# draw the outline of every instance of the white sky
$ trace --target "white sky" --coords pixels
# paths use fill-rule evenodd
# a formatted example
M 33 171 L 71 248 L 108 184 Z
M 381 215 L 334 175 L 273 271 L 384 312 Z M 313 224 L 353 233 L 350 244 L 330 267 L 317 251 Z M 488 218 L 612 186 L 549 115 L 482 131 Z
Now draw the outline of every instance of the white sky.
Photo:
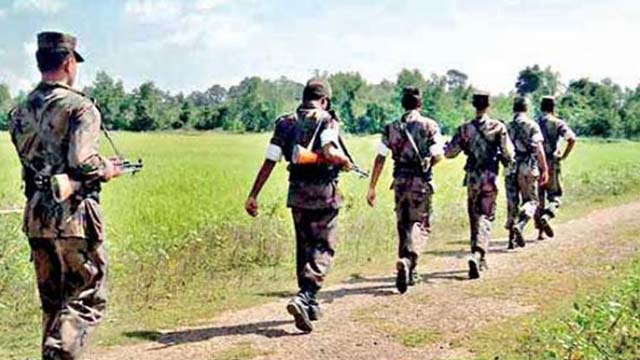
M 27 88 L 38 79 L 33 57 L 35 33 L 44 29 L 61 29 L 78 35 L 87 63 L 82 69 L 80 85 L 86 85 L 100 68 L 123 80 L 129 88 L 151 79 L 162 88 L 177 91 L 203 90 L 215 83 L 230 85 L 252 75 L 274 78 L 283 75 L 302 82 L 316 69 L 333 71 L 360 71 L 367 80 L 377 82 L 384 78 L 394 80 L 401 67 L 418 68 L 426 75 L 455 68 L 467 73 L 474 86 L 496 92 L 512 90 L 518 71 L 529 65 L 550 66 L 561 73 L 563 82 L 583 76 L 598 80 L 608 77 L 624 86 L 633 87 L 640 83 L 640 52 L 636 39 L 640 33 L 640 0 L 597 0 L 452 0 L 448 1 L 418 0 L 317 0 L 305 1 L 283 0 L 105 0 L 101 1 L 59 0 L 0 0 L 0 81 L 9 82 L 13 90 Z

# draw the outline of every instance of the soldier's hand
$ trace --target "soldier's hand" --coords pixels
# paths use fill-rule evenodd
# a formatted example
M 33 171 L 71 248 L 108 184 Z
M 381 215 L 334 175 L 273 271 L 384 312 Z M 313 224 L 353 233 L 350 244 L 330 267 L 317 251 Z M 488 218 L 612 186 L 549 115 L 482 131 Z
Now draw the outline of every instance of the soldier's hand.
M 259 212 L 259 205 L 257 199 L 253 197 L 249 197 L 246 202 L 245 205 L 245 209 L 248 214 L 253 217 L 257 216 Z
M 375 189 L 370 188 L 368 191 L 367 196 L 367 200 L 368 204 L 372 207 L 375 207 L 376 199 L 376 193 Z
M 547 184 L 549 179 L 549 173 L 547 169 L 543 169 L 543 171 L 541 171 L 540 181 L 539 182 L 541 186 L 543 186 Z
M 122 160 L 118 157 L 114 156 L 107 159 L 106 162 L 106 167 L 105 171 L 104 180 L 107 181 L 111 180 L 111 179 L 119 177 L 122 173 Z
M 350 161 L 346 160 L 343 165 L 342 168 L 343 171 L 348 172 L 352 170 L 353 169 L 353 165 Z
M 564 160 L 564 157 L 561 151 L 558 149 L 553 155 L 556 160 Z

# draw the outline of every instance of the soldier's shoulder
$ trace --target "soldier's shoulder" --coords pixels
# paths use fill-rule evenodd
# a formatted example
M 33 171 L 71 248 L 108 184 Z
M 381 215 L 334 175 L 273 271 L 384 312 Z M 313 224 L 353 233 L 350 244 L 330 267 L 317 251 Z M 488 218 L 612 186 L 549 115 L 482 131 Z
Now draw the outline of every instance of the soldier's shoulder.
M 502 130 L 506 130 L 508 126 L 505 121 L 495 118 L 488 118 L 487 121 L 487 128 L 491 131 Z
M 281 115 L 275 120 L 276 124 L 285 123 L 294 122 L 298 119 L 297 118 L 295 113 L 288 113 L 286 114 Z
M 56 97 L 56 98 L 60 99 L 64 104 L 68 104 L 70 106 L 91 106 L 91 107 L 95 106 L 95 102 L 92 98 L 81 92 L 70 88 L 58 87 L 52 90 Z
M 422 115 L 420 117 L 420 122 L 427 128 L 439 128 L 439 123 L 435 120 L 426 116 Z

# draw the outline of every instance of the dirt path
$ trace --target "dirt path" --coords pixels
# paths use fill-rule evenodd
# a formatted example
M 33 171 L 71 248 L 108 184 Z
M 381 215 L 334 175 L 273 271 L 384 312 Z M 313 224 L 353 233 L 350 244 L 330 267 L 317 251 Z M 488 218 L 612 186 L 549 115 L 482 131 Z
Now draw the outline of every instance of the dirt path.
M 583 218 L 557 225 L 557 238 L 541 242 L 530 242 L 526 248 L 513 252 L 505 251 L 505 239 L 495 240 L 489 260 L 490 270 L 478 281 L 466 281 L 466 253 L 444 249 L 431 250 L 422 260 L 421 270 L 425 281 L 401 297 L 395 293 L 393 271 L 383 277 L 354 279 L 346 283 L 324 290 L 321 296 L 325 315 L 311 335 L 300 335 L 285 310 L 288 297 L 270 304 L 222 315 L 203 327 L 162 332 L 157 341 L 109 349 L 94 350 L 86 358 L 99 360 L 244 359 L 457 359 L 473 356 L 473 350 L 460 347 L 460 340 L 468 339 L 477 329 L 521 315 L 542 310 L 545 296 L 559 297 L 572 295 L 592 276 L 602 271 L 603 267 L 638 254 L 638 247 L 631 241 L 617 240 L 614 235 L 622 227 L 634 226 L 640 230 L 640 201 L 623 206 L 596 211 Z M 407 346 L 416 341 L 421 343 L 416 347 Z M 453 248 L 462 248 L 458 242 Z

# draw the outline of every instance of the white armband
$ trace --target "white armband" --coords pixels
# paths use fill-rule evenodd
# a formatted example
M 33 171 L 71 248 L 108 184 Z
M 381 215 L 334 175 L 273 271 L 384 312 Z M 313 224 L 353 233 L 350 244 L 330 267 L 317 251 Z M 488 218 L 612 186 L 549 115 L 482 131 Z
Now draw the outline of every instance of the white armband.
M 377 155 L 384 157 L 387 157 L 390 151 L 390 149 L 382 142 L 380 142 L 377 148 L 377 152 L 376 150 Z
M 339 133 L 338 129 L 330 128 L 323 131 L 320 136 L 321 144 L 322 148 L 323 147 L 328 144 L 332 143 L 337 146 L 339 146 Z
M 266 159 L 276 162 L 282 161 L 281 160 L 283 156 L 282 148 L 279 146 L 274 144 L 270 144 L 267 148 L 266 155 Z

